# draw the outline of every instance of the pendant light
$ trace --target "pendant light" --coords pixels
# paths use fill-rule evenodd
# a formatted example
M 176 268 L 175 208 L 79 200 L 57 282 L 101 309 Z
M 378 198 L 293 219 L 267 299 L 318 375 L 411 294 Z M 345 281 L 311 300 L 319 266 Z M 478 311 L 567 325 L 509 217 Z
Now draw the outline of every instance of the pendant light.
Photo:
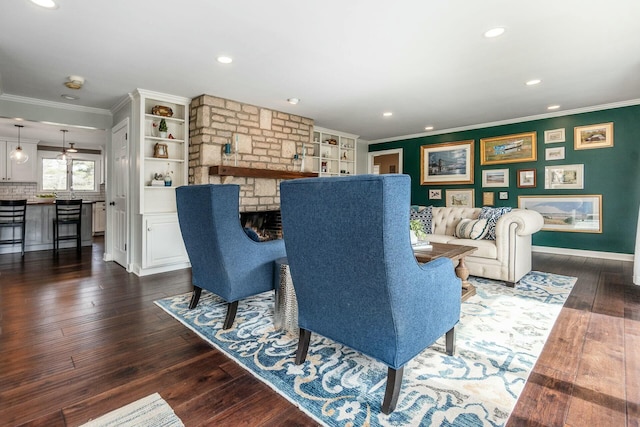
M 18 129 L 18 145 L 15 149 L 10 152 L 10 157 L 11 161 L 13 161 L 17 164 L 23 164 L 27 162 L 29 158 L 26 152 L 22 149 L 20 142 L 20 131 L 23 125 L 14 124 Z
M 77 153 L 78 151 L 79 150 L 74 147 L 75 143 L 71 142 L 70 141 L 69 147 L 66 151 L 68 152 L 66 153 Z
M 60 131 L 63 132 L 63 143 L 62 152 L 55 157 L 57 158 L 58 162 L 66 164 L 70 164 L 72 160 L 72 157 L 68 153 L 66 149 L 66 133 L 69 131 L 65 129 Z

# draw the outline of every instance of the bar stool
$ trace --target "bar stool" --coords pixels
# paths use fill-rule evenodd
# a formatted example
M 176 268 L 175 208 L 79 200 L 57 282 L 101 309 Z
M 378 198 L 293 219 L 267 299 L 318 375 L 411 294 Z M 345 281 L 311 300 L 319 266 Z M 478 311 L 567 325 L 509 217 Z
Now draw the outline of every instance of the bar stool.
M 0 244 L 21 244 L 21 255 L 24 256 L 25 248 L 25 234 L 26 212 L 27 199 L 23 200 L 0 200 Z M 3 230 L 7 229 L 11 228 L 10 238 L 2 238 Z M 20 228 L 19 237 L 16 237 L 16 228 Z
M 56 216 L 53 220 L 53 229 L 54 251 L 57 252 L 59 248 L 59 242 L 62 240 L 76 240 L 77 246 L 77 250 L 80 251 L 81 247 L 81 239 L 82 199 L 78 199 L 62 200 L 58 199 L 55 203 Z M 70 234 L 60 235 L 60 225 L 75 225 L 75 234 Z

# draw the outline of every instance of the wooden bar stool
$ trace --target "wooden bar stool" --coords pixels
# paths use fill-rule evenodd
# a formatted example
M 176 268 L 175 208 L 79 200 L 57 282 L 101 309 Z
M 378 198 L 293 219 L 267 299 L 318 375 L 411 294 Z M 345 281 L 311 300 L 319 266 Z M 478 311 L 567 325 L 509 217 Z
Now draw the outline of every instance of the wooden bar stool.
M 13 245 L 20 243 L 21 245 L 21 253 L 24 257 L 25 247 L 25 235 L 26 209 L 27 199 L 23 200 L 0 200 L 0 244 L 4 245 L 9 244 Z M 4 230 L 11 228 L 10 238 L 3 238 Z M 21 228 L 17 237 L 16 236 L 16 228 Z
M 77 246 L 77 250 L 80 251 L 81 247 L 81 230 L 82 208 L 82 199 L 78 199 L 62 200 L 58 199 L 55 203 L 56 216 L 53 220 L 53 229 L 54 251 L 57 252 L 59 248 L 59 242 L 62 240 L 76 240 Z M 60 235 L 60 225 L 75 225 L 75 234 L 70 234 Z

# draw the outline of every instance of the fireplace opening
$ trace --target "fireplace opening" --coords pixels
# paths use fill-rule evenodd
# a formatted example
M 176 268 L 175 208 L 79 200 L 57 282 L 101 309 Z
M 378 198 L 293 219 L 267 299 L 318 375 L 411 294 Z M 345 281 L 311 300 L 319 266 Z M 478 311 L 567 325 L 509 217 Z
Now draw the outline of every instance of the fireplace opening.
M 251 229 L 255 231 L 261 241 L 268 241 L 282 238 L 282 223 L 280 210 L 274 210 L 270 211 L 248 212 L 240 212 L 240 222 L 243 227 Z

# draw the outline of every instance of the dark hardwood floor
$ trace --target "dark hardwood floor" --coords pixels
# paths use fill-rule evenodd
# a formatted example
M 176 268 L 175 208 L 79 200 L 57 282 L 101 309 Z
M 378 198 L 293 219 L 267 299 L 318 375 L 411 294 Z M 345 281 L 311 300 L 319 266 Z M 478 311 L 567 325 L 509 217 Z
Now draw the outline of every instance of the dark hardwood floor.
M 184 270 L 139 278 L 112 262 L 102 262 L 103 244 L 99 241 L 91 248 L 84 248 L 79 257 L 73 249 L 61 251 L 57 258 L 48 251 L 27 253 L 23 259 L 17 254 L 0 255 L 0 425 L 74 426 L 155 392 L 160 393 L 186 425 L 308 426 L 316 424 L 295 407 L 202 340 L 153 304 L 156 299 L 190 291 L 190 270 Z M 509 426 L 640 426 L 640 287 L 631 285 L 632 263 L 556 255 L 534 254 L 534 269 L 579 277 L 578 281 L 561 313 L 542 354 L 509 421 Z

